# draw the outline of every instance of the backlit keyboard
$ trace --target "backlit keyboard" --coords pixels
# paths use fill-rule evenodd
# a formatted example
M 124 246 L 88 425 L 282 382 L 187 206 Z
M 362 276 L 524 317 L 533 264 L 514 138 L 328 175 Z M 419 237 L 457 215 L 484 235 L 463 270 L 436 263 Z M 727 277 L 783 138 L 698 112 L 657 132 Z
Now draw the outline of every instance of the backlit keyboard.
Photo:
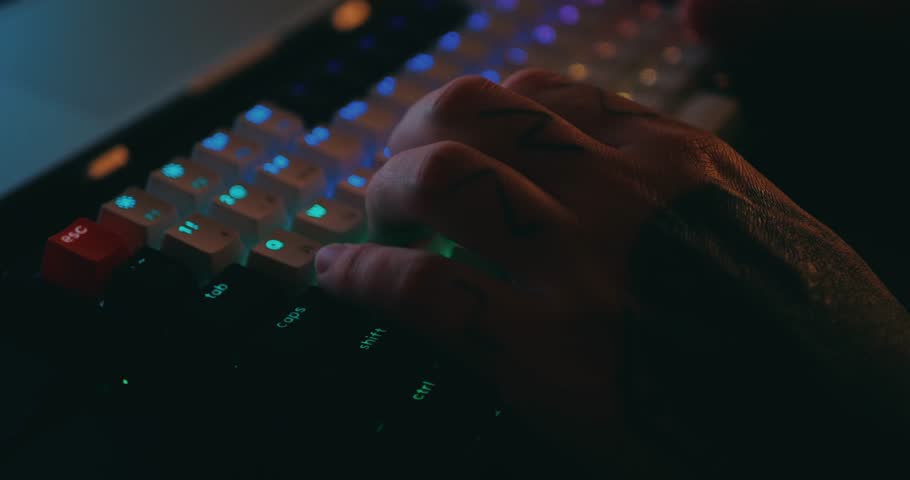
M 395 2 L 409 6 L 376 6 L 373 17 L 360 29 L 335 33 L 328 18 L 289 41 L 287 47 L 258 67 L 127 132 L 106 148 L 121 143 L 137 152 L 130 168 L 82 185 L 107 196 L 92 207 L 54 205 L 45 215 L 57 222 L 41 253 L 39 289 L 21 288 L 22 302 L 33 301 L 48 323 L 18 328 L 25 362 L 48 355 L 33 397 L 22 400 L 27 414 L 0 443 L 16 448 L 10 471 L 56 472 L 54 465 L 38 464 L 43 451 L 66 457 L 70 471 L 116 477 L 118 469 L 139 465 L 147 471 L 125 477 L 158 477 L 190 463 L 178 476 L 194 473 L 242 478 L 298 478 L 314 471 L 337 471 L 339 475 L 433 469 L 437 476 L 496 471 L 496 464 L 523 445 L 494 389 L 377 316 L 334 301 L 313 285 L 314 256 L 322 244 L 367 241 L 365 195 L 372 177 L 390 156 L 385 141 L 410 104 L 459 75 L 475 73 L 497 83 L 526 66 L 544 67 L 609 89 L 666 113 L 718 132 L 737 115 L 734 100 L 701 89 L 709 55 L 682 26 L 677 10 L 662 3 L 615 0 L 489 0 L 467 6 L 453 1 Z M 457 246 L 439 238 L 431 248 L 441 255 L 459 257 Z M 326 42 L 339 48 L 319 51 Z M 104 458 L 97 466 L 85 458 Z

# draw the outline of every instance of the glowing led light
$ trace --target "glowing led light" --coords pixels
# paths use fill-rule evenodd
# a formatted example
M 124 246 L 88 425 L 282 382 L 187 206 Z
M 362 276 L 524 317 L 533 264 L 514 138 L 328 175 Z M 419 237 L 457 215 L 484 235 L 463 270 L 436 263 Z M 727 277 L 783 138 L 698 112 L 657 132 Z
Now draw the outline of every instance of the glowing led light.
M 330 131 L 324 127 L 315 127 L 310 133 L 305 135 L 304 139 L 308 145 L 317 145 L 329 139 L 330 135 Z
M 545 24 L 537 26 L 534 30 L 534 36 L 537 41 L 542 44 L 546 45 L 550 45 L 556 41 L 556 31 L 550 26 Z
M 633 98 L 632 94 L 628 92 L 620 91 L 622 92 L 617 92 L 617 95 L 626 99 L 632 100 Z
M 205 178 L 200 176 L 193 180 L 191 184 L 191 186 L 195 189 L 199 190 L 208 186 L 208 180 Z
M 452 52 L 459 48 L 461 40 L 460 34 L 456 32 L 448 32 L 440 38 L 438 44 L 441 50 Z
M 177 179 L 181 178 L 185 174 L 185 170 L 183 166 L 177 163 L 169 163 L 162 168 L 162 174 L 167 177 L 173 179 Z
M 247 197 L 248 192 L 244 186 L 240 185 L 235 185 L 229 188 L 229 195 L 235 199 L 239 200 Z
M 488 69 L 481 72 L 481 76 L 495 83 L 499 83 L 501 80 L 500 74 L 496 70 Z
M 209 137 L 205 138 L 202 142 L 203 146 L 208 149 L 215 151 L 222 151 L 227 145 L 230 139 L 228 135 L 222 132 L 217 132 Z
M 521 65 L 525 64 L 528 60 L 528 55 L 526 51 L 520 48 L 515 47 L 507 50 L 506 56 L 509 62 L 516 65 Z
M 658 79 L 658 75 L 657 71 L 653 68 L 644 68 L 639 74 L 639 79 L 641 83 L 647 86 L 652 86 L 656 84 Z
M 571 79 L 578 81 L 582 81 L 588 78 L 589 73 L 586 65 L 579 63 L 574 63 L 568 67 L 568 74 Z
M 269 239 L 265 244 L 266 248 L 270 250 L 275 251 L 281 250 L 284 246 L 284 244 L 282 241 L 274 239 Z
M 276 155 L 273 159 L 271 163 L 280 169 L 288 168 L 289 164 L 289 159 L 282 155 Z
M 366 113 L 368 107 L 365 101 L 356 100 L 358 101 L 353 101 L 340 109 L 339 116 L 345 120 L 352 121 Z
M 365 186 L 367 182 L 365 178 L 361 176 L 357 175 L 351 175 L 347 178 L 347 182 L 352 186 L 357 188 L 361 188 Z
M 390 96 L 394 93 L 396 85 L 396 81 L 394 77 L 387 76 L 378 83 L 376 87 L 376 91 L 382 96 Z
M 192 235 L 194 231 L 199 230 L 199 225 L 191 221 L 187 220 L 184 225 L 178 227 L 178 230 L 183 233 L 188 235 Z
M 306 215 L 313 218 L 323 218 L 327 213 L 327 209 L 319 204 L 314 204 L 306 211 Z
M 580 15 L 578 10 L 576 6 L 570 5 L 563 5 L 559 10 L 559 17 L 561 21 L 565 24 L 570 25 L 576 25 L 580 19 Z
M 156 209 L 152 209 L 144 215 L 144 218 L 150 222 L 154 222 L 156 220 L 161 216 L 161 212 L 160 211 Z
M 406 67 L 409 71 L 417 73 L 429 70 L 434 66 L 434 59 L 432 55 L 424 53 L 415 56 L 406 62 Z
M 482 12 L 476 12 L 470 15 L 467 20 L 467 25 L 470 30 L 476 31 L 480 31 L 484 30 L 489 27 L 490 19 L 489 14 Z
M 391 158 L 391 156 L 392 156 L 390 147 L 386 146 L 383 150 L 383 155 L 387 158 Z
M 505 11 L 511 11 L 517 8 L 518 4 L 518 0 L 496 0 L 495 6 L 498 10 Z
M 267 172 L 276 175 L 282 170 L 275 165 L 271 163 L 266 163 L 268 164 L 263 165 L 263 169 Z
M 114 202 L 117 207 L 127 210 L 135 207 L 137 203 L 135 199 L 131 196 L 127 195 L 123 195 L 116 198 Z
M 219 201 L 227 205 L 232 206 L 236 203 L 236 202 L 234 198 L 226 194 L 222 194 L 219 198 Z
M 122 378 L 122 384 L 124 385 L 128 385 L 129 383 L 128 379 L 126 378 Z
M 356 29 L 365 23 L 371 15 L 371 8 L 370 3 L 364 0 L 348 0 L 337 7 L 332 14 L 332 24 L 335 29 L 339 31 L 348 31 Z
M 259 125 L 267 121 L 272 115 L 272 110 L 262 105 L 257 105 L 246 112 L 245 117 L 249 122 Z
M 662 55 L 665 61 L 670 64 L 674 65 L 680 63 L 682 59 L 682 53 L 681 49 L 677 46 L 667 46 L 663 51 Z

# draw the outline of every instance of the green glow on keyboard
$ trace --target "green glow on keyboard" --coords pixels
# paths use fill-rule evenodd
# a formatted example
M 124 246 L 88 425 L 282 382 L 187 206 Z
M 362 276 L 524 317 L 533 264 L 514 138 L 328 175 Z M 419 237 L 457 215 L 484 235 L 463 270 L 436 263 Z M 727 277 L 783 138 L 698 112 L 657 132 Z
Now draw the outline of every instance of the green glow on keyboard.
M 116 206 L 122 209 L 126 210 L 131 209 L 135 207 L 137 202 L 132 196 L 127 195 L 123 195 L 116 198 L 114 202 Z
M 156 209 L 152 209 L 144 215 L 145 219 L 151 222 L 155 221 L 161 215 L 160 211 Z
M 276 251 L 280 250 L 284 247 L 284 243 L 282 241 L 275 239 L 271 239 L 267 241 L 265 245 L 267 249 L 274 251 Z
M 248 193 L 246 188 L 241 185 L 235 185 L 229 188 L 229 195 L 235 199 L 240 200 L 246 197 Z
M 206 187 L 208 184 L 208 180 L 205 178 L 200 176 L 193 180 L 192 184 L 191 184 L 193 188 L 199 190 Z
M 173 179 L 177 179 L 181 178 L 185 174 L 185 170 L 183 166 L 177 163 L 169 163 L 162 168 L 162 173 L 167 177 Z
M 199 225 L 191 221 L 187 220 L 184 225 L 180 226 L 177 230 L 187 235 L 192 235 L 195 231 L 199 230 Z
M 226 194 L 224 194 L 219 197 L 219 201 L 227 205 L 232 206 L 236 203 L 235 199 L 233 197 Z
M 124 385 L 128 385 L 129 382 L 127 378 L 122 378 L 122 384 Z
M 327 213 L 327 209 L 319 204 L 313 204 L 306 212 L 307 216 L 314 218 L 323 218 Z

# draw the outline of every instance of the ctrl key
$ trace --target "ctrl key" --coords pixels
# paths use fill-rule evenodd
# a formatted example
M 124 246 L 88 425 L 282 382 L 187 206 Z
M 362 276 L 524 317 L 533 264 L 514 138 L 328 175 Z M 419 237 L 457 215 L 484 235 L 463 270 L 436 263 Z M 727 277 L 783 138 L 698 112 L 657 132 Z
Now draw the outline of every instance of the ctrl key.
M 97 298 L 101 296 L 114 268 L 126 261 L 129 256 L 128 250 L 119 236 L 90 220 L 80 217 L 63 230 L 49 238 L 46 244 L 41 267 L 41 276 L 47 282 L 89 298 Z

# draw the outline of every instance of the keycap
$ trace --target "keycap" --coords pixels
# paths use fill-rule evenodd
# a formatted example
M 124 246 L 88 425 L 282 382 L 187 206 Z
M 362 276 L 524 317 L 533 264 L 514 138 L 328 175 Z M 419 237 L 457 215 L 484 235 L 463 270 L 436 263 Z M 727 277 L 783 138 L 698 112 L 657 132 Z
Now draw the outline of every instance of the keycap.
M 255 141 L 264 146 L 267 152 L 274 153 L 287 149 L 295 137 L 304 132 L 303 123 L 299 117 L 268 102 L 261 102 L 236 117 L 233 130 L 235 134 Z
M 294 221 L 293 230 L 322 244 L 337 242 L 354 242 L 359 240 L 366 234 L 366 227 L 364 213 L 359 209 L 352 207 L 340 202 L 323 198 L 297 214 Z
M 366 146 L 362 140 L 356 136 L 322 127 L 318 127 L 296 139 L 295 144 L 295 153 L 299 154 L 304 160 L 322 168 L 330 182 L 336 179 L 341 175 L 350 172 L 356 167 L 364 163 L 369 153 Z
M 304 160 L 300 155 L 284 153 L 276 155 L 268 162 L 258 167 L 255 182 L 257 186 L 278 196 L 282 199 L 286 208 L 293 213 L 322 195 L 327 187 L 325 175 L 321 168 Z
M 168 229 L 162 242 L 162 252 L 185 263 L 199 281 L 203 281 L 220 272 L 230 264 L 239 260 L 243 253 L 243 245 L 238 232 L 216 221 L 194 213 L 185 221 Z
M 389 147 L 385 147 L 375 152 L 373 163 L 370 167 L 377 170 L 383 166 L 391 157 L 391 151 Z
M 356 169 L 356 170 L 337 184 L 335 191 L 335 199 L 348 205 L 360 209 L 365 209 L 366 205 L 366 195 L 369 184 L 374 174 L 374 170 L 364 169 Z
M 79 218 L 62 230 L 48 238 L 45 248 L 41 266 L 41 277 L 47 282 L 89 298 L 99 297 L 103 292 L 114 268 L 128 259 L 129 255 L 127 247 L 119 235 L 88 219 Z
M 412 77 L 418 81 L 425 82 L 430 88 L 438 88 L 455 78 L 464 72 L 465 64 L 469 59 L 451 54 L 442 55 L 438 54 L 434 56 L 435 60 L 432 68 Z
M 242 240 L 248 244 L 254 243 L 263 236 L 276 229 L 286 226 L 287 220 L 287 213 L 280 197 L 268 191 L 245 184 L 235 184 L 222 194 L 215 198 L 211 211 L 212 218 L 239 233 Z
M 147 192 L 175 206 L 181 218 L 198 211 L 204 213 L 208 211 L 208 207 L 212 197 L 223 188 L 222 180 L 219 174 L 213 170 L 191 162 L 184 158 L 178 157 L 171 162 L 152 172 L 148 178 L 146 189 Z
M 299 234 L 282 230 L 276 230 L 265 237 L 253 247 L 250 253 L 247 264 L 249 268 L 260 272 L 280 283 L 288 291 L 300 291 L 310 284 L 313 276 L 313 264 L 316 253 L 321 246 L 318 242 L 309 239 Z
M 391 132 L 395 127 L 400 119 L 400 114 L 393 108 L 389 108 L 387 102 L 378 101 L 375 97 L 371 100 L 362 101 L 363 111 L 358 115 L 344 115 L 348 113 L 343 108 L 339 113 L 336 125 L 344 131 L 360 137 L 367 141 L 368 147 L 373 150 L 385 145 Z
M 402 75 L 396 79 L 394 90 L 386 97 L 393 101 L 404 109 L 408 108 L 415 103 L 432 90 L 426 83 L 407 75 Z
M 178 221 L 177 209 L 172 205 L 149 194 L 143 190 L 135 187 L 129 187 L 120 195 L 102 205 L 99 215 L 99 223 L 122 238 L 131 255 L 146 244 L 158 249 L 165 230 Z
M 216 171 L 221 176 L 225 183 L 231 183 L 240 180 L 248 181 L 252 179 L 256 166 L 263 160 L 265 152 L 259 144 L 232 134 L 223 130 L 218 130 L 195 145 L 192 154 L 192 161 Z

